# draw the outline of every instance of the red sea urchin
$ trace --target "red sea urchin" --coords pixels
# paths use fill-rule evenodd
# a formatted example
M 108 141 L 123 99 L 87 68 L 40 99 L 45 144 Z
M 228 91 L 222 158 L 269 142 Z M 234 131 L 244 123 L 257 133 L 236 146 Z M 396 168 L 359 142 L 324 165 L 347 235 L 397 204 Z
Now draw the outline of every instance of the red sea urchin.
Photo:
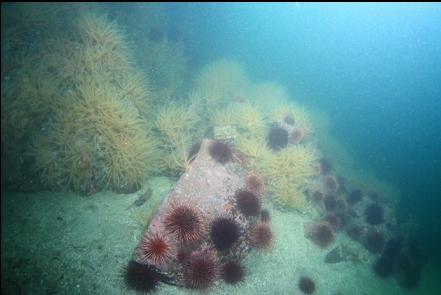
M 265 250 L 270 248 L 273 238 L 273 234 L 271 228 L 267 223 L 259 222 L 253 227 L 251 234 L 251 242 L 253 246 L 260 250 Z
M 271 149 L 276 151 L 287 146 L 288 142 L 288 133 L 285 129 L 278 127 L 272 127 L 268 135 L 268 145 Z
M 203 290 L 207 289 L 213 285 L 219 274 L 218 262 L 215 255 L 208 249 L 204 249 L 192 252 L 186 263 L 184 270 L 184 277 L 185 285 L 190 288 Z
M 334 235 L 333 230 L 331 226 L 328 222 L 313 222 L 315 223 L 305 225 L 305 229 L 306 235 L 309 238 L 317 245 L 322 248 L 326 248 L 327 247 L 332 243 L 334 239 Z
M 246 176 L 245 181 L 247 190 L 251 191 L 252 192 L 256 195 L 259 196 L 265 191 L 265 186 L 263 181 L 262 178 L 254 174 L 249 174 L 251 175 Z
M 259 215 L 261 207 L 260 201 L 258 197 L 251 192 L 247 191 L 238 191 L 236 194 L 236 198 L 237 206 L 240 212 L 246 216 L 255 216 Z
M 210 232 L 210 237 L 217 250 L 222 251 L 229 250 L 238 239 L 240 230 L 239 226 L 233 219 L 225 217 L 220 217 L 215 219 L 211 225 Z
M 313 280 L 308 277 L 301 277 L 298 284 L 299 288 L 303 293 L 308 294 L 312 294 L 315 290 L 315 284 Z
M 220 141 L 213 141 L 209 146 L 209 153 L 212 158 L 217 162 L 221 164 L 224 164 L 232 160 L 233 156 L 233 154 L 229 146 L 226 144 Z
M 174 243 L 164 235 L 157 233 L 153 234 L 145 234 L 141 240 L 137 250 L 137 254 L 139 258 L 143 263 L 155 265 L 156 267 L 160 267 L 172 259 L 175 254 L 176 250 Z
M 178 240 L 184 243 L 192 243 L 201 239 L 204 235 L 206 231 L 204 221 L 201 212 L 197 209 L 189 205 L 176 202 L 172 202 L 170 205 L 169 211 L 167 212 L 164 220 L 164 224 L 167 230 L 171 233 L 175 235 Z
M 245 271 L 243 267 L 239 262 L 232 260 L 233 261 L 229 261 L 222 266 L 222 277 L 226 283 L 231 284 L 235 284 L 243 280 L 243 279 L 245 275 Z

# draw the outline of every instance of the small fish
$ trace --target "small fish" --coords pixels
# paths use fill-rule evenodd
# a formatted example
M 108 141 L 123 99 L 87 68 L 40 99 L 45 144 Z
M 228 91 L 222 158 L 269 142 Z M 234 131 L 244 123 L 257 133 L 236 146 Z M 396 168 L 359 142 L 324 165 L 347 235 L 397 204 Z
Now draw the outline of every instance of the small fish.
M 134 207 L 139 207 L 143 205 L 151 196 L 152 195 L 152 191 L 151 188 L 148 188 L 148 190 L 137 198 L 126 210 L 128 210 Z

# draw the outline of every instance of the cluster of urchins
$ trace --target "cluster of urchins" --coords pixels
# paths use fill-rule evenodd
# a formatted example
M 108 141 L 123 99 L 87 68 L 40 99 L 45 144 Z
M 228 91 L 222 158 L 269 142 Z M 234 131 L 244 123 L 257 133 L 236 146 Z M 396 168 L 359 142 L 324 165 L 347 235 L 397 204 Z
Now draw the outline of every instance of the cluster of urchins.
M 317 207 L 322 219 L 305 225 L 305 235 L 322 248 L 326 248 L 334 242 L 334 232 L 342 231 L 351 239 L 360 243 L 371 253 L 377 257 L 372 269 L 380 278 L 387 278 L 394 275 L 403 288 L 412 288 L 416 287 L 420 278 L 423 258 L 420 250 L 412 237 L 400 234 L 395 219 L 394 210 L 383 201 L 376 192 L 365 192 L 357 188 L 347 189 L 344 184 L 344 180 L 336 176 L 329 161 L 322 159 L 320 163 L 320 180 L 321 184 L 309 192 L 309 198 Z
M 203 290 L 212 287 L 218 278 L 222 278 L 226 283 L 235 284 L 242 281 L 245 275 L 245 269 L 241 262 L 242 254 L 233 253 L 241 248 L 237 245 L 244 241 L 258 250 L 268 250 L 273 242 L 273 233 L 269 224 L 270 218 L 269 211 L 261 208 L 261 196 L 264 191 L 264 184 L 261 178 L 256 175 L 248 175 L 245 180 L 245 189 L 236 191 L 234 196 L 235 204 L 234 210 L 244 218 L 248 220 L 249 227 L 245 228 L 236 221 L 234 217 L 227 214 L 217 217 L 213 221 L 208 222 L 209 217 L 188 201 L 172 201 L 167 204 L 167 209 L 163 221 L 163 231 L 156 233 L 146 232 L 137 249 L 137 261 L 131 261 L 125 271 L 125 279 L 128 286 L 133 289 L 142 292 L 147 292 L 153 290 L 159 281 L 170 283 L 169 278 L 161 276 L 161 272 L 166 264 L 173 260 L 178 262 L 179 274 L 178 283 L 172 282 L 189 288 Z M 209 145 L 209 153 L 214 160 L 222 164 L 231 161 L 233 157 L 231 149 L 225 144 L 219 141 L 215 141 Z

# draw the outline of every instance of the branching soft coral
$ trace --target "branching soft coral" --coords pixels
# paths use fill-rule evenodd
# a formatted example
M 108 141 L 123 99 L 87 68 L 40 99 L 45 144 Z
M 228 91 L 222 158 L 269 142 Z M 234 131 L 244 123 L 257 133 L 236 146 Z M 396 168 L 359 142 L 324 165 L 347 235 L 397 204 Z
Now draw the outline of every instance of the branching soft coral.
M 289 207 L 298 209 L 303 206 L 303 193 L 309 188 L 311 177 L 316 174 L 313 164 L 316 158 L 313 149 L 305 146 L 298 145 L 287 148 L 279 152 L 271 154 L 258 163 L 258 170 L 266 179 L 269 185 L 269 191 L 272 191 L 276 202 Z
M 203 68 L 197 77 L 195 82 L 196 88 L 201 91 L 208 91 L 215 94 L 214 97 L 218 98 L 218 103 L 221 104 L 233 100 L 236 96 L 245 94 L 248 90 L 250 82 L 245 71 L 240 64 L 231 60 L 223 59 L 212 63 Z
M 271 120 L 274 122 L 280 122 L 284 120 L 288 117 L 293 119 L 296 125 L 300 126 L 304 132 L 305 136 L 312 133 L 312 128 L 307 111 L 302 107 L 291 103 L 289 104 L 280 105 L 272 111 L 271 116 Z
M 167 166 L 172 170 L 187 170 L 189 163 L 187 148 L 201 135 L 198 130 L 198 118 L 195 112 L 191 109 L 180 105 L 171 104 L 161 109 L 156 116 L 155 127 L 161 134 L 160 138 L 161 138 L 168 154 L 166 161 Z

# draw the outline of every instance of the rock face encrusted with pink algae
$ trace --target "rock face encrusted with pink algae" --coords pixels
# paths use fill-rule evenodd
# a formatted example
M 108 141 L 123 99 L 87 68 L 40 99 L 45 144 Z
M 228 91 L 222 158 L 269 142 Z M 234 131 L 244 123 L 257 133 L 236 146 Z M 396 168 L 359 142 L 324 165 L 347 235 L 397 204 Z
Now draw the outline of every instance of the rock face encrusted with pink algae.
M 146 260 L 145 257 L 156 257 L 157 253 L 144 253 L 138 249 L 142 247 L 142 239 L 135 255 L 135 260 L 140 263 L 146 264 L 156 270 L 160 277 L 166 277 L 166 282 L 195 289 L 211 287 L 219 277 L 217 271 L 221 266 L 221 262 L 231 260 L 242 261 L 253 245 L 251 239 L 252 230 L 256 224 L 260 220 L 259 216 L 246 216 L 238 209 L 236 200 L 237 192 L 246 190 L 245 173 L 239 162 L 234 160 L 223 163 L 218 161 L 210 155 L 210 146 L 214 141 L 206 139 L 202 141 L 199 151 L 192 162 L 187 172 L 182 175 L 176 185 L 168 194 L 152 220 L 143 236 L 144 241 L 150 237 L 163 237 L 176 254 L 170 258 Z M 238 237 L 231 241 L 231 245 L 220 251 L 216 247 L 222 237 L 217 236 L 213 242 L 211 234 L 211 227 L 218 225 L 214 221 L 223 218 L 238 226 Z M 209 259 L 197 256 L 201 253 L 211 253 L 216 256 Z M 209 278 L 203 277 L 208 269 L 213 270 L 213 276 Z M 165 247 L 144 247 L 144 249 L 152 249 L 157 252 Z M 154 263 L 158 260 L 162 263 Z

